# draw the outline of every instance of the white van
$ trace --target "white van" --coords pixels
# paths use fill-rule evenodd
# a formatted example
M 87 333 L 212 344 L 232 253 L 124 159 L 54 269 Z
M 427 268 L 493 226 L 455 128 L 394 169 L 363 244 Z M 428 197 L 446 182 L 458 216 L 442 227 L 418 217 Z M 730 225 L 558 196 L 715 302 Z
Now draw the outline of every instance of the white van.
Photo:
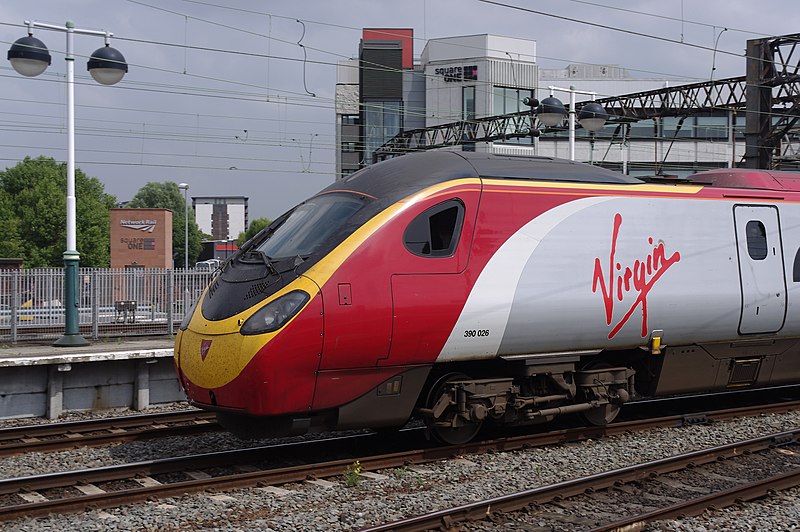
M 201 271 L 213 271 L 220 267 L 222 262 L 220 259 L 208 259 L 208 260 L 195 263 L 195 269 Z

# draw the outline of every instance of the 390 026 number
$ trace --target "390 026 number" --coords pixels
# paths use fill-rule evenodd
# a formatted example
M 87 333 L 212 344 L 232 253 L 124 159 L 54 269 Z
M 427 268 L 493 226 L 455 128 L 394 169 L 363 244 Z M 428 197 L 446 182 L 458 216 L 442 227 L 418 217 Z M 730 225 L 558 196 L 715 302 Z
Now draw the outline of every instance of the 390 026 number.
M 490 330 L 464 330 L 464 338 L 484 337 L 488 337 L 490 334 Z

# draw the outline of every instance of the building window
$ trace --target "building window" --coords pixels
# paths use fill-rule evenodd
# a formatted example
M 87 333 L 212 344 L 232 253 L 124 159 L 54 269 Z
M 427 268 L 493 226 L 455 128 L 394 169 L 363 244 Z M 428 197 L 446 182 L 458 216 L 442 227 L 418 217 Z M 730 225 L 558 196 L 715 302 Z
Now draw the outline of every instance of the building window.
M 522 111 L 529 111 L 531 108 L 522 103 L 523 98 L 533 98 L 533 90 L 494 86 L 493 91 L 493 115 L 502 115 L 516 113 Z M 533 144 L 532 136 L 523 138 L 512 138 L 497 142 L 519 144 Z M 513 133 L 511 130 L 506 133 Z
M 476 115 L 475 104 L 475 86 L 464 86 L 462 89 L 462 120 L 474 120 Z
M 666 141 L 674 138 L 692 138 L 695 134 L 695 117 L 665 117 L 661 119 L 661 135 Z
M 655 121 L 651 119 L 647 120 L 642 120 L 632 123 L 629 132 L 629 139 L 644 140 L 653 140 L 657 138 L 657 125 Z
M 359 115 L 342 115 L 341 120 L 342 125 L 358 125 L 359 123 Z
M 475 120 L 476 115 L 476 106 L 475 99 L 476 91 L 475 86 L 462 86 L 462 120 L 467 122 Z M 462 140 L 467 140 L 474 137 L 474 126 L 466 123 L 464 132 L 462 136 Z M 475 152 L 475 142 L 464 142 L 462 148 L 463 151 Z
M 364 113 L 363 130 L 365 149 L 365 161 L 371 161 L 373 153 L 382 145 L 399 133 L 402 127 L 402 102 L 394 101 L 370 101 L 364 103 Z
M 693 135 L 696 139 L 715 140 L 723 141 L 728 139 L 730 135 L 729 122 L 729 116 L 697 116 L 695 129 Z
M 530 108 L 521 102 L 526 97 L 533 99 L 533 90 L 504 87 L 495 86 L 493 90 L 493 114 L 498 115 L 509 114 L 519 112 L 525 110 L 530 110 Z
M 426 210 L 412 221 L 404 232 L 404 243 L 407 250 L 416 255 L 426 257 L 448 257 L 453 255 L 460 233 L 464 215 L 464 205 L 458 199 L 452 199 L 439 204 Z

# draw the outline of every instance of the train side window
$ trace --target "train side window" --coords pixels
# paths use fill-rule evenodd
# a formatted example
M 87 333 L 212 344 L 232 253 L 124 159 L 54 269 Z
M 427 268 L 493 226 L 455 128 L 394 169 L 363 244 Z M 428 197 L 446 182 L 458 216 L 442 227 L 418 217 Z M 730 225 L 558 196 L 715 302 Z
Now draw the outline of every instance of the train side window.
M 794 259 L 793 272 L 793 282 L 800 282 L 800 250 L 799 248 Z
M 407 250 L 416 255 L 426 257 L 448 257 L 453 255 L 460 233 L 464 215 L 464 204 L 455 199 L 446 201 L 428 209 L 419 215 L 409 224 L 404 233 L 404 243 Z
M 767 256 L 767 243 L 765 226 L 759 220 L 750 220 L 746 226 L 746 233 L 748 253 L 753 260 L 764 260 Z

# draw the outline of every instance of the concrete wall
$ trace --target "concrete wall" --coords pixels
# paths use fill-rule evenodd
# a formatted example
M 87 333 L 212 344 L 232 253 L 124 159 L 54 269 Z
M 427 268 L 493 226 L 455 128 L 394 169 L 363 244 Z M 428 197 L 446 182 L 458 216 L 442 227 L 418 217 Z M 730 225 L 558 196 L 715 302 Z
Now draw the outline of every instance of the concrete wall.
M 162 350 L 140 358 L 140 352 L 128 359 L 115 353 L 112 357 L 94 356 L 92 360 L 64 357 L 42 361 L 11 360 L 0 360 L 0 418 L 33 417 L 47 417 L 53 419 L 68 411 L 91 411 L 124 408 L 142 410 L 152 405 L 187 400 L 179 385 L 174 368 L 171 350 Z

